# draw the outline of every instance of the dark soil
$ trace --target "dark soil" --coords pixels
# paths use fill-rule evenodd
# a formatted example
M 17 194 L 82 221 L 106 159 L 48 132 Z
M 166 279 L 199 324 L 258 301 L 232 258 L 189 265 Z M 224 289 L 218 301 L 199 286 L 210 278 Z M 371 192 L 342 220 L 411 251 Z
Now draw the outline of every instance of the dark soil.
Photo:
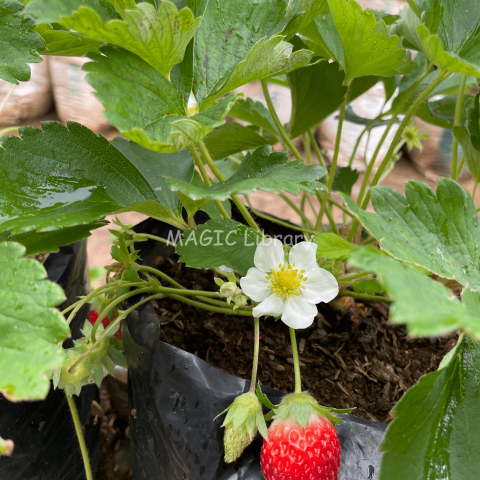
M 424 374 L 436 370 L 442 358 L 456 344 L 457 336 L 427 339 L 413 339 L 408 336 L 405 327 L 388 323 L 388 305 L 375 302 L 349 302 L 340 310 L 335 310 L 329 305 L 322 304 L 315 322 L 309 329 L 297 330 L 303 385 L 321 404 L 339 408 L 356 407 L 352 414 L 371 420 L 387 422 L 391 419 L 390 411 L 403 394 Z M 161 327 L 161 340 L 194 354 L 221 370 L 246 379 L 250 379 L 253 350 L 253 322 L 251 318 L 214 313 L 169 299 L 157 302 L 156 307 Z M 294 391 L 294 371 L 288 329 L 281 321 L 277 322 L 270 318 L 261 322 L 261 340 L 258 378 L 261 383 L 286 392 Z M 161 269 L 188 289 L 217 290 L 211 271 L 190 269 L 169 258 Z

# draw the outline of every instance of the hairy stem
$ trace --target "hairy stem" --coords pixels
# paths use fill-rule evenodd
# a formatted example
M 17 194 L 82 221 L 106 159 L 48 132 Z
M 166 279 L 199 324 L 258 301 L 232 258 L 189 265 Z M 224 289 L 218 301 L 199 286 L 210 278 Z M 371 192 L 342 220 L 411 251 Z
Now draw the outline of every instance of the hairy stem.
M 206 187 L 213 185 L 208 175 L 201 159 L 196 149 L 195 145 L 191 145 L 188 147 L 194 159 L 195 163 L 199 170 L 202 177 L 204 183 Z M 223 218 L 230 218 L 221 201 L 215 200 L 214 202 L 221 214 Z
M 259 318 L 254 317 L 254 351 L 253 362 L 251 382 L 249 393 L 254 393 L 256 388 L 256 383 L 258 366 L 259 352 L 259 345 L 260 333 Z
M 446 78 L 451 75 L 451 72 L 445 72 L 444 70 L 440 70 L 437 77 L 419 96 L 408 110 L 398 129 L 387 153 L 375 175 L 371 183 L 371 187 L 376 186 L 396 149 L 402 134 L 407 125 L 414 114 L 423 102 Z M 357 229 L 359 225 L 359 221 L 355 220 L 346 240 L 351 241 L 355 235 Z M 362 205 L 362 209 L 366 209 L 369 203 L 371 195 L 371 190 L 369 190 L 364 199 Z M 368 165 L 370 167 L 372 163 Z
M 76 406 L 72 397 L 66 395 L 67 400 L 70 410 L 71 414 L 74 424 L 76 433 L 79 443 L 83 460 L 86 477 L 87 480 L 93 480 L 93 478 L 90 461 L 81 424 Z
M 420 77 L 414 82 L 410 88 L 406 90 L 402 99 L 392 114 L 392 116 L 376 148 L 372 158 L 367 166 L 364 179 L 363 180 L 357 202 L 358 205 L 361 205 L 367 187 L 378 155 L 391 129 L 397 120 L 398 115 L 401 113 L 407 101 L 426 76 L 430 73 L 432 63 L 429 63 Z
M 282 193 L 278 195 L 301 217 L 302 221 L 304 221 L 306 225 L 308 225 L 311 230 L 314 230 L 314 226 L 311 222 L 301 210 L 289 199 L 288 198 L 285 194 Z
M 312 133 L 311 129 L 309 129 L 307 133 L 310 140 L 310 142 L 313 147 L 314 151 L 321 166 L 323 166 L 326 170 L 326 164 L 323 156 L 320 150 L 317 142 Z M 328 173 L 327 171 L 326 178 L 328 178 Z
M 216 165 L 202 140 L 198 144 L 201 150 L 202 156 L 209 167 L 214 174 L 217 179 L 221 182 L 225 182 L 226 180 L 225 176 L 221 172 Z M 232 200 L 235 204 L 249 225 L 251 227 L 259 231 L 261 231 L 251 215 L 250 214 L 237 195 L 232 194 L 231 196 Z
M 269 93 L 267 81 L 265 79 L 261 81 L 262 89 L 264 94 L 268 109 L 281 136 L 288 147 L 297 160 L 302 160 L 302 158 L 289 136 L 286 132 L 278 117 Z
M 302 390 L 301 385 L 301 378 L 299 360 L 297 345 L 295 331 L 294 329 L 289 327 L 291 343 L 292 345 L 292 354 L 294 362 L 295 380 L 295 393 L 301 393 Z
M 341 140 L 343 125 L 345 117 L 346 106 L 347 100 L 346 96 L 341 106 L 338 124 L 334 153 L 331 164 L 327 186 L 329 193 L 331 192 L 331 189 L 335 175 L 339 155 Z
M 378 296 L 360 293 L 344 290 L 340 292 L 339 291 L 338 297 L 352 297 L 352 298 L 364 300 L 369 301 L 389 303 L 393 303 L 393 300 L 387 297 Z
M 460 125 L 461 117 L 463 106 L 463 100 L 467 76 L 462 75 L 459 86 L 458 91 L 454 119 L 454 127 Z M 452 160 L 451 175 L 453 180 L 457 180 L 460 172 L 458 170 L 458 140 L 454 134 L 452 137 Z
M 230 314 L 244 316 L 253 316 L 252 311 L 244 309 L 238 309 L 234 310 L 233 309 L 219 307 L 211 305 L 208 305 L 204 303 L 197 301 L 179 295 L 171 294 L 165 296 L 167 296 L 174 299 L 190 305 L 202 308 L 213 312 L 220 313 Z
M 143 237 L 163 243 L 167 245 L 168 246 L 176 247 L 178 245 L 177 244 L 167 239 L 160 237 L 154 235 L 141 233 L 142 234 L 137 234 L 142 237 Z

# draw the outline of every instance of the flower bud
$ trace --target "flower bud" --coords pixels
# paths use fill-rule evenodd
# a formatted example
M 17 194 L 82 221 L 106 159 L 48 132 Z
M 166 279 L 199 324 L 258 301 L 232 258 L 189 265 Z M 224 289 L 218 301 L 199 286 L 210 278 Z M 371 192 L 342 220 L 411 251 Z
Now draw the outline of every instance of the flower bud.
M 236 306 L 242 307 L 246 305 L 248 301 L 247 297 L 242 293 L 243 294 L 238 295 L 235 296 L 233 300 Z
M 232 296 L 236 294 L 237 288 L 237 287 L 236 283 L 230 282 L 225 282 L 220 288 L 220 294 L 223 298 L 227 298 Z

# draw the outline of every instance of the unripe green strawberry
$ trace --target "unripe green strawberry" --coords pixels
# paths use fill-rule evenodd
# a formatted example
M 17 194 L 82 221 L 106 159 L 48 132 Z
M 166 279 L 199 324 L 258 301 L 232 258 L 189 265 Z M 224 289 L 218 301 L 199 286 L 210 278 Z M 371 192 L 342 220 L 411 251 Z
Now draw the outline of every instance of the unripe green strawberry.
M 245 449 L 253 440 L 259 430 L 266 438 L 268 435 L 265 422 L 262 411 L 262 404 L 254 392 L 248 392 L 236 398 L 232 405 L 226 409 L 223 413 L 228 413 L 222 426 L 225 427 L 224 441 L 225 453 L 225 462 L 229 463 L 233 462 L 239 458 Z
M 93 363 L 95 360 L 101 360 L 107 353 L 109 349 L 110 345 L 110 337 L 106 336 L 103 340 L 102 339 L 94 349 L 90 352 L 89 357 Z M 92 346 L 90 342 L 83 344 L 83 348 L 85 352 Z
M 81 381 L 89 375 L 89 370 L 86 359 L 79 364 L 70 372 L 67 371 L 80 359 L 80 355 L 66 358 L 62 367 L 60 375 L 60 379 L 66 384 L 75 384 Z
M 230 423 L 226 426 L 224 435 L 225 457 L 225 462 L 229 463 L 233 462 L 239 458 L 245 449 L 250 444 L 257 433 L 259 431 L 255 426 L 252 437 L 247 431 L 246 427 L 243 423 L 236 430 L 233 426 L 233 423 Z

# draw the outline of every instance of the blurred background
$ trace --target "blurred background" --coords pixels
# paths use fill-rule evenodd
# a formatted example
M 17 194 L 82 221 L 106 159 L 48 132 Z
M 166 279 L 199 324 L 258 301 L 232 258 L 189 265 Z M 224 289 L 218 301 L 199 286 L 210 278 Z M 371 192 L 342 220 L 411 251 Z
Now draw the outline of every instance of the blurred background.
M 102 106 L 96 98 L 81 66 L 89 59 L 73 57 L 51 57 L 43 57 L 43 62 L 31 65 L 32 72 L 31 80 L 16 86 L 0 80 L 0 130 L 9 135 L 18 135 L 18 126 L 40 127 L 43 121 L 75 121 L 110 139 L 121 134 L 104 119 Z M 403 193 L 405 181 L 409 179 L 419 179 L 435 186 L 436 180 L 442 176 L 449 175 L 452 131 L 427 124 L 416 117 L 414 121 L 420 133 L 429 137 L 422 140 L 422 150 L 416 148 L 409 152 L 404 151 L 400 159 L 382 184 L 390 186 Z M 371 119 L 378 115 L 386 106 L 384 84 L 380 81 L 366 93 L 351 103 L 353 110 L 358 116 Z M 110 263 L 110 234 L 108 226 L 93 231 L 88 243 L 88 252 L 90 267 L 101 267 Z M 370 159 L 385 127 L 377 127 L 360 140 L 352 165 L 360 174 L 360 180 L 353 189 L 352 196 L 356 198 L 365 167 L 365 160 Z M 263 192 L 257 192 L 249 196 L 254 208 L 296 222 L 300 221 L 295 212 L 278 201 L 278 196 Z M 337 126 L 336 113 L 320 124 L 315 134 L 326 160 L 332 157 Z M 343 129 L 339 165 L 346 166 L 359 136 L 364 126 L 347 121 Z M 289 121 L 291 109 L 290 90 L 285 86 L 270 84 L 269 89 L 276 109 L 283 124 Z M 408 4 L 404 0 L 358 0 L 363 7 L 395 14 Z M 247 97 L 264 102 L 260 82 L 254 82 L 238 89 Z M 124 213 L 117 216 L 125 223 L 136 224 L 146 217 L 136 213 Z M 396 131 L 393 127 L 377 159 L 377 165 L 381 162 Z M 470 191 L 474 183 L 468 175 L 461 178 L 462 185 Z M 297 146 L 304 157 L 310 154 L 301 140 L 297 139 Z M 342 212 L 338 210 L 334 213 L 336 221 L 342 222 Z M 292 202 L 298 206 L 300 199 L 288 194 Z M 314 213 L 307 210 L 307 214 L 313 219 Z M 273 148 L 281 149 L 280 145 Z

